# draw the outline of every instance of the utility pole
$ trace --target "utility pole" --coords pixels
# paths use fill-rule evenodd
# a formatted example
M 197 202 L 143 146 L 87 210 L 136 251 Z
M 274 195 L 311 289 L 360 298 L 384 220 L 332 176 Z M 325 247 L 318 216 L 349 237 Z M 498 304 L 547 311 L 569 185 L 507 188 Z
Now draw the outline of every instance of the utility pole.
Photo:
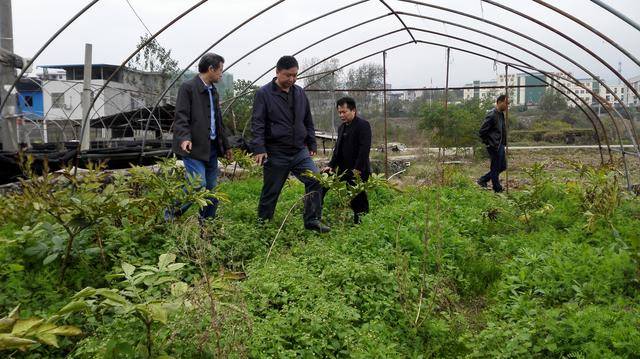
M 81 129 L 80 151 L 84 151 L 89 150 L 90 146 L 90 107 L 92 99 L 91 83 L 92 75 L 92 44 L 85 44 L 85 51 L 83 83 L 83 89 L 81 102 L 82 104 L 83 121 Z
M 2 147 L 4 151 L 18 152 L 18 139 L 16 111 L 16 98 L 13 96 L 9 96 L 5 105 L 0 114 L 0 126 L 2 129 Z M 2 53 L 6 55 L 13 55 L 13 37 L 11 0 L 0 0 L 0 48 Z M 0 99 L 5 98 L 7 90 L 15 80 L 16 74 L 14 66 L 4 62 L 0 62 Z

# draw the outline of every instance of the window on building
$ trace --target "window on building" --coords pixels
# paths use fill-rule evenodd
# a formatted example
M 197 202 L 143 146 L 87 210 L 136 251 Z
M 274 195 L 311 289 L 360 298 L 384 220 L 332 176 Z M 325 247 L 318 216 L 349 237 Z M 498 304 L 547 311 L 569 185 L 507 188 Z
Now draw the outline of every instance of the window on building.
M 64 108 L 65 102 L 64 93 L 51 93 L 52 104 L 52 108 Z
M 24 96 L 24 100 L 25 106 L 29 107 L 33 107 L 33 96 Z

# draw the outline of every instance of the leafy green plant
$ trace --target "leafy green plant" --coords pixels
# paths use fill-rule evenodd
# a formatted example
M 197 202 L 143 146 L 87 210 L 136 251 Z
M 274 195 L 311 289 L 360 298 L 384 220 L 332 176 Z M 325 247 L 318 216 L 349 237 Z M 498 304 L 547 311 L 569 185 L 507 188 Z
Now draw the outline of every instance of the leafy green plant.
M 77 327 L 68 325 L 60 326 L 54 323 L 61 317 L 56 315 L 48 319 L 34 317 L 26 319 L 20 319 L 19 314 L 19 306 L 16 306 L 6 317 L 0 318 L 0 351 L 5 350 L 15 350 L 26 351 L 37 346 L 39 343 L 55 347 L 59 347 L 58 340 L 58 336 L 79 336 L 83 332 Z
M 593 231 L 598 221 L 602 220 L 613 228 L 612 218 L 615 211 L 619 206 L 623 197 L 623 193 L 619 179 L 619 172 L 614 169 L 611 165 L 606 165 L 598 167 L 589 166 L 579 162 L 572 162 L 570 163 L 580 176 L 582 183 L 582 207 L 584 211 L 584 215 L 587 221 L 585 227 L 588 231 Z
M 137 318 L 144 325 L 146 336 L 146 345 L 137 348 L 144 357 L 152 357 L 154 352 L 152 329 L 154 323 L 163 325 L 167 324 L 169 314 L 175 311 L 184 303 L 182 298 L 188 290 L 188 285 L 177 278 L 176 274 L 185 264 L 175 262 L 176 256 L 172 254 L 164 254 L 159 257 L 157 266 L 144 265 L 137 267 L 125 262 L 121 265 L 123 273 L 110 276 L 113 278 L 123 278 L 118 288 L 97 288 L 88 287 L 73 295 L 74 301 L 68 304 L 66 308 L 70 311 L 76 311 L 89 308 L 95 312 L 113 311 L 120 316 L 131 316 Z M 166 292 L 169 285 L 170 291 Z

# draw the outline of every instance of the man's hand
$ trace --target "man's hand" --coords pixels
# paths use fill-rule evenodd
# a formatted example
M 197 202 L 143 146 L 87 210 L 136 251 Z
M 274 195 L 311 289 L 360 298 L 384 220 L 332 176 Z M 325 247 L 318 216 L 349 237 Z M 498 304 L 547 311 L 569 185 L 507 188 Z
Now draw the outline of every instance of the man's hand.
M 184 152 L 189 153 L 191 152 L 192 148 L 192 142 L 187 140 L 188 141 L 182 141 L 180 145 L 180 147 Z
M 233 153 L 231 149 L 228 149 L 225 153 L 225 157 L 228 161 L 232 161 L 233 159 Z
M 316 151 L 312 150 L 309 150 L 309 152 L 310 156 L 314 156 L 316 155 Z
M 333 169 L 331 167 L 327 166 L 326 166 L 321 169 L 322 174 L 323 173 L 333 173 Z
M 263 165 L 265 161 L 266 161 L 268 157 L 267 153 L 262 153 L 254 155 L 254 157 L 256 164 L 261 165 Z

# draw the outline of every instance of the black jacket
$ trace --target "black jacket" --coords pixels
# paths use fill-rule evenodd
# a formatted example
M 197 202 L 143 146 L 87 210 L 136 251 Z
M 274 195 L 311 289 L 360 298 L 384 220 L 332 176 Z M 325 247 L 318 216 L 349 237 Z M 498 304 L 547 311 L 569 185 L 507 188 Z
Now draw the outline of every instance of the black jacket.
M 180 156 L 186 156 L 203 161 L 208 161 L 210 157 L 210 140 L 209 136 L 210 130 L 210 102 L 207 88 L 197 74 L 193 79 L 184 82 L 180 87 L 177 96 L 173 129 L 173 152 Z M 219 157 L 223 155 L 229 147 L 225 130 L 222 121 L 222 113 L 219 101 L 219 96 L 214 85 L 213 89 L 215 112 L 216 134 L 216 142 Z M 192 141 L 192 150 L 189 155 L 180 149 L 180 143 L 187 140 Z
M 345 180 L 351 177 L 351 170 L 356 170 L 360 171 L 362 180 L 367 180 L 371 172 L 369 157 L 372 139 L 372 134 L 371 127 L 368 121 L 356 116 L 348 126 L 344 122 L 339 126 L 337 139 L 329 165 L 334 170 L 338 169 L 341 172 L 348 169 Z
M 479 131 L 479 136 L 484 144 L 490 147 L 497 148 L 501 145 L 506 145 L 507 137 L 505 123 L 504 114 L 495 108 L 494 108 L 488 112 L 483 122 Z
M 308 98 L 302 88 L 296 85 L 292 86 L 289 91 L 293 91 L 294 116 L 287 103 L 286 96 L 276 84 L 275 79 L 261 87 L 256 93 L 254 101 L 251 126 L 253 138 L 251 142 L 251 147 L 254 154 L 267 153 L 284 149 L 302 149 L 306 147 L 311 151 L 317 151 L 314 125 L 312 119 Z

